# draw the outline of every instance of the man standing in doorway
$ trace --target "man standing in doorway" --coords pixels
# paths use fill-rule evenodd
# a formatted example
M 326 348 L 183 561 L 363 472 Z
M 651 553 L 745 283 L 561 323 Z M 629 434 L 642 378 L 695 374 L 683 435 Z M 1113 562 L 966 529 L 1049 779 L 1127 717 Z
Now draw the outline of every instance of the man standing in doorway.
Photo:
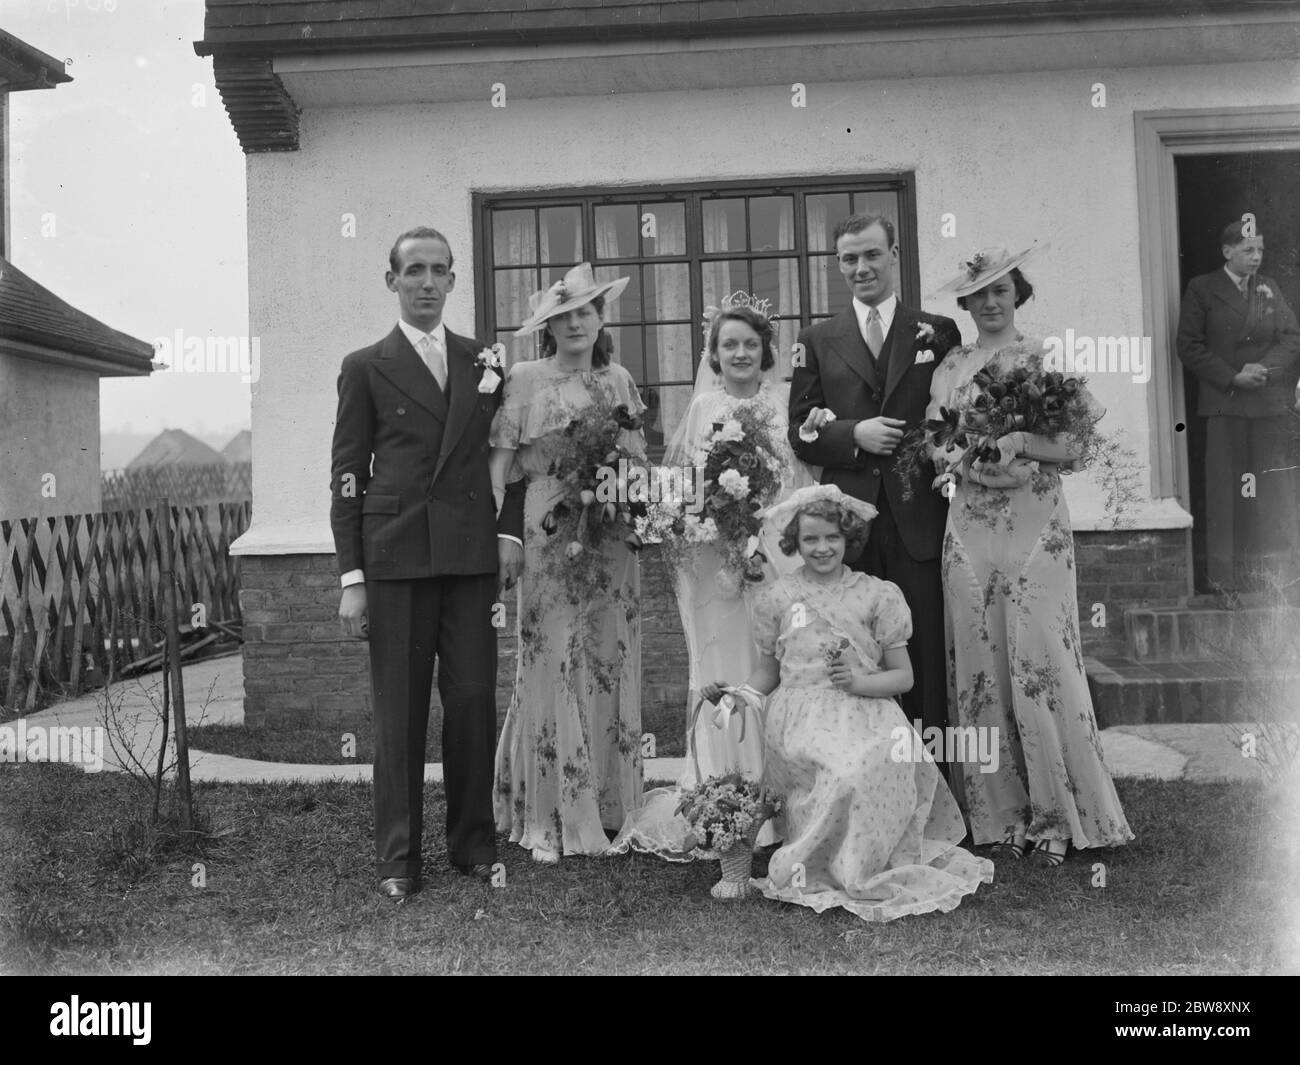
M 1247 590 L 1271 572 L 1286 581 L 1294 569 L 1300 523 L 1297 512 L 1294 463 L 1289 437 L 1299 420 L 1290 408 L 1300 366 L 1300 333 L 1295 316 L 1274 280 L 1258 273 L 1264 250 L 1263 236 L 1246 223 L 1234 222 L 1224 229 L 1221 240 L 1224 268 L 1191 279 L 1183 300 L 1177 337 L 1177 355 L 1201 383 L 1197 413 L 1206 419 L 1206 451 L 1205 488 L 1207 575 L 1212 584 L 1225 590 Z

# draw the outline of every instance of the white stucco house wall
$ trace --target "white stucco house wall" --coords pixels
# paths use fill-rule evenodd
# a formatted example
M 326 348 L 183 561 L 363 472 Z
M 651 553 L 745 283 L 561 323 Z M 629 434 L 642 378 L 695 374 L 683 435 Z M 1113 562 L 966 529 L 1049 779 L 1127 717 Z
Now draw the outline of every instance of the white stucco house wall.
M 1028 334 L 1131 339 L 1150 364 L 1101 366 L 1090 376 L 1133 455 L 1133 491 L 1117 529 L 1097 475 L 1069 480 L 1086 640 L 1093 654 L 1132 662 L 1135 606 L 1185 607 L 1193 592 L 1193 496 L 1183 378 L 1171 342 L 1189 249 L 1178 244 L 1192 222 L 1216 235 L 1237 205 L 1198 219 L 1180 159 L 1236 153 L 1281 162 L 1300 149 L 1300 3 L 1265 0 L 973 0 L 758 0 L 751 2 L 409 4 L 399 13 L 379 0 L 289 5 L 253 0 L 210 0 L 203 42 L 247 158 L 250 334 L 261 339 L 262 372 L 253 389 L 254 522 L 234 549 L 243 556 L 250 714 L 275 706 L 348 714 L 364 697 L 364 649 L 341 643 L 331 625 L 337 597 L 329 529 L 329 452 L 340 358 L 391 329 L 396 307 L 381 278 L 393 237 L 414 224 L 433 224 L 450 237 L 458 282 L 446 315 L 454 330 L 507 340 L 526 295 L 584 258 L 603 275 L 636 277 L 617 309 L 615 344 L 657 413 L 650 442 L 671 432 L 694 380 L 702 307 L 738 287 L 775 300 L 786 352 L 800 325 L 838 310 L 847 298 L 829 249 L 829 228 L 852 208 L 890 213 L 900 226 L 902 297 L 955 319 L 971 340 L 971 320 L 951 302 L 928 298 L 975 249 L 1051 242 L 1027 271 L 1038 292 L 1018 320 Z M 531 342 L 509 342 L 511 358 L 531 357 Z

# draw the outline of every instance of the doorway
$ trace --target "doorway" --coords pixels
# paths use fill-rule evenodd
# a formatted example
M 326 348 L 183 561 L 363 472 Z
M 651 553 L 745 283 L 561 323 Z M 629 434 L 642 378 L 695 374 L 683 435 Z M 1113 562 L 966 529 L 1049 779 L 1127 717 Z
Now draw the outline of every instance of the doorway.
M 1249 212 L 1255 216 L 1257 229 L 1264 239 L 1265 253 L 1261 272 L 1275 280 L 1282 295 L 1293 310 L 1300 308 L 1300 150 L 1176 154 L 1174 160 L 1178 247 L 1178 287 L 1181 294 L 1193 277 L 1224 267 L 1219 238 L 1223 227 Z M 1192 578 L 1196 593 L 1207 592 L 1205 529 L 1205 420 L 1196 415 L 1200 381 L 1174 361 L 1182 376 L 1185 415 L 1180 435 L 1186 448 L 1187 496 L 1192 517 Z

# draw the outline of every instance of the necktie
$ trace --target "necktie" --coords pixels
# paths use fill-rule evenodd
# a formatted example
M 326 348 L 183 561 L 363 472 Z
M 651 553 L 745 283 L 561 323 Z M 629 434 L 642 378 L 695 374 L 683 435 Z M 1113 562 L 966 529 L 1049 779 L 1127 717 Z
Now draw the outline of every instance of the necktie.
M 434 377 L 440 389 L 445 392 L 447 376 L 446 353 L 443 347 L 431 333 L 422 338 L 422 354 L 427 365 Z
M 869 313 L 864 334 L 864 338 L 873 359 L 877 359 L 883 346 L 884 336 L 878 308 L 872 307 Z

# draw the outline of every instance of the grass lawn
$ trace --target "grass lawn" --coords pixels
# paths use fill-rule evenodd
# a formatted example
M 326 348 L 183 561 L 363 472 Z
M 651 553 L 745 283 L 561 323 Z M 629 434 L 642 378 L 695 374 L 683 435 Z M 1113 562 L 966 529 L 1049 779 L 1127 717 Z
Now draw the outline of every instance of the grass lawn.
M 459 877 L 444 864 L 442 790 L 426 787 L 426 890 L 401 907 L 377 897 L 372 869 L 370 788 L 365 785 L 196 785 L 196 800 L 210 837 L 192 854 L 173 847 L 142 862 L 131 816 L 143 808 L 134 784 L 119 773 L 88 774 L 60 765 L 8 765 L 0 769 L 0 972 L 29 974 L 535 973 L 1238 974 L 1276 970 L 1277 907 L 1288 904 L 1280 869 L 1260 868 L 1255 858 L 1275 853 L 1252 839 L 1260 792 L 1251 786 L 1121 781 L 1118 789 L 1139 840 L 1128 848 L 1070 859 L 1060 871 L 999 862 L 996 877 L 954 911 L 871 925 L 841 911 L 822 914 L 761 899 L 725 904 L 708 897 L 717 863 L 675 865 L 640 856 L 566 859 L 557 867 L 535 866 L 518 846 L 502 846 L 506 885 L 498 888 Z M 1105 863 L 1106 887 L 1092 887 L 1094 861 Z M 206 887 L 191 886 L 196 861 L 204 864 Z
M 274 723 L 249 727 L 242 725 L 216 725 L 193 727 L 188 731 L 191 747 L 205 752 L 255 760 L 296 764 L 334 764 L 371 763 L 373 759 L 373 734 L 371 721 L 368 717 L 352 730 L 356 743 L 356 757 L 342 758 L 341 729 L 335 725 L 317 726 L 299 721 L 282 724 Z M 660 757 L 679 757 L 686 754 L 685 733 L 686 711 L 684 705 L 647 706 L 642 713 L 642 732 L 655 734 L 655 754 Z M 426 746 L 426 761 L 442 762 L 442 709 L 436 707 L 431 711 Z M 497 735 L 504 723 L 506 711 L 504 706 L 498 710 Z

